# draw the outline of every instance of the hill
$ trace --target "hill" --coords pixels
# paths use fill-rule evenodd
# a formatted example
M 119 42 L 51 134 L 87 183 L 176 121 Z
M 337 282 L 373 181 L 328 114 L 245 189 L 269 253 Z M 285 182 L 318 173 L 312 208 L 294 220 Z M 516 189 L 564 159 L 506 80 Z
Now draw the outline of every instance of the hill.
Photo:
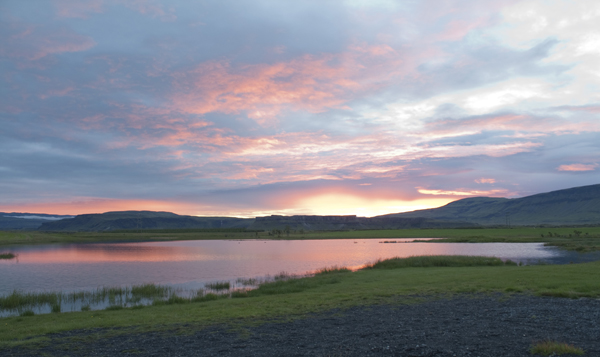
M 37 230 L 43 223 L 67 218 L 71 218 L 74 216 L 41 214 L 23 213 L 18 213 L 14 212 L 10 213 L 6 213 L 0 212 L 0 230 Z
M 383 216 L 370 218 L 366 217 L 358 217 L 354 215 L 342 216 L 330 216 L 298 215 L 290 216 L 270 215 L 272 216 L 256 217 L 254 223 L 249 227 L 252 229 L 261 230 L 284 229 L 288 227 L 292 230 L 340 230 L 381 229 L 398 229 L 421 228 L 446 228 L 469 227 L 474 225 L 468 222 L 452 221 L 445 221 L 434 219 L 430 219 L 419 217 L 410 218 L 398 217 L 387 217 Z
M 577 225 L 600 224 L 600 185 L 591 185 L 543 193 L 514 199 L 481 197 L 468 198 L 455 201 L 438 208 L 386 215 L 382 217 L 412 218 L 419 217 L 431 219 L 450 221 L 465 221 L 482 225 Z
M 247 219 L 231 217 L 200 217 L 179 215 L 168 212 L 138 211 L 117 211 L 98 214 L 89 214 L 79 215 L 73 218 L 57 221 L 43 223 L 38 230 L 47 231 L 98 231 L 121 230 L 168 229 L 201 229 L 224 228 L 247 228 L 255 219 Z

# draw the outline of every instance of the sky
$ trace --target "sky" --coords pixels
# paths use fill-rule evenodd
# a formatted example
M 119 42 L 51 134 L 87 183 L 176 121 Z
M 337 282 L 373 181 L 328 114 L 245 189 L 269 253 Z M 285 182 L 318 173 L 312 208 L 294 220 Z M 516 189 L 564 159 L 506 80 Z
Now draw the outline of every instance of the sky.
M 47 0 L 0 0 L 0 212 L 78 214 L 125 210 L 150 210 L 192 215 L 245 217 L 301 214 L 370 216 L 437 207 L 462 198 L 481 196 L 513 198 L 600 182 L 600 3 L 596 0 L 483 0 L 327 1 Z

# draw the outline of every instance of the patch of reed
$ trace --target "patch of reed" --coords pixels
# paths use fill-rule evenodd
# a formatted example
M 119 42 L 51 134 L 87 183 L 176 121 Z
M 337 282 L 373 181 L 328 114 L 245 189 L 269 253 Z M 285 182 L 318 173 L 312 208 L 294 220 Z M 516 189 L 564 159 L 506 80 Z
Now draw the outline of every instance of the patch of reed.
M 323 275 L 331 274 L 344 273 L 348 273 L 352 271 L 346 267 L 331 266 L 333 267 L 322 268 L 316 271 L 314 275 L 316 276 Z
M 545 341 L 539 342 L 531 346 L 530 353 L 536 355 L 549 356 L 572 355 L 583 355 L 585 350 L 566 343 L 561 343 L 554 341 L 549 341 Z
M 264 295 L 274 295 L 296 293 L 321 286 L 321 285 L 338 283 L 342 280 L 332 274 L 330 275 L 321 275 L 313 277 L 297 278 L 290 278 L 286 280 L 279 280 L 267 282 L 260 284 L 258 288 L 244 292 L 240 292 L 240 291 L 232 293 L 232 298 L 254 297 Z
M 0 259 L 12 259 L 17 257 L 18 256 L 12 253 L 8 252 L 9 253 L 0 253 Z
M 222 281 L 224 282 L 217 282 L 206 284 L 206 287 L 217 291 L 222 290 L 226 290 L 230 289 L 230 282 L 226 281 Z
M 122 310 L 124 307 L 120 305 L 111 305 L 107 307 L 104 309 L 107 311 L 113 311 Z
M 24 307 L 39 306 L 47 304 L 52 306 L 53 305 L 59 304 L 62 299 L 62 293 L 22 293 L 14 290 L 12 294 L 5 296 L 0 296 L 0 310 L 12 310 L 22 308 Z
M 191 299 L 192 302 L 200 302 L 213 301 L 223 297 L 220 295 L 212 293 L 208 293 L 202 296 L 197 296 Z
M 411 256 L 413 257 L 401 258 L 398 257 L 384 260 L 379 260 L 373 263 L 367 265 L 362 269 L 391 269 L 415 267 L 462 267 L 485 266 L 501 266 L 506 264 L 501 259 L 493 257 L 469 256 Z M 514 262 L 510 261 L 505 265 L 514 265 Z
M 172 304 L 181 304 L 190 303 L 190 299 L 188 298 L 181 297 L 174 294 L 168 298 L 165 302 L 165 303 L 169 305 Z
M 133 297 L 145 298 L 149 299 L 159 297 L 164 297 L 168 296 L 171 291 L 170 287 L 153 284 L 143 284 L 141 285 L 135 285 L 131 287 L 131 293 Z
M 236 284 L 237 283 L 244 286 L 254 286 L 258 285 L 260 281 L 258 279 L 254 278 L 239 278 L 236 280 Z

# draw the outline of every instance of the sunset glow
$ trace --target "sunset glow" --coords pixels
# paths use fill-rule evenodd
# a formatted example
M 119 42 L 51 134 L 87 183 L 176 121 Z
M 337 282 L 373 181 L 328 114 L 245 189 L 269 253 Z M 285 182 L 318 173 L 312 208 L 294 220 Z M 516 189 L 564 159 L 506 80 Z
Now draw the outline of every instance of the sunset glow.
M 73 215 L 123 210 L 168 211 L 187 215 L 251 217 L 274 214 L 354 215 L 371 216 L 437 207 L 468 196 L 517 197 L 600 182 L 600 29 L 600 2 L 594 1 L 543 0 L 376 2 L 182 1 L 40 0 L 33 7 L 26 1 L 9 0 L 0 2 L 0 212 L 23 212 Z

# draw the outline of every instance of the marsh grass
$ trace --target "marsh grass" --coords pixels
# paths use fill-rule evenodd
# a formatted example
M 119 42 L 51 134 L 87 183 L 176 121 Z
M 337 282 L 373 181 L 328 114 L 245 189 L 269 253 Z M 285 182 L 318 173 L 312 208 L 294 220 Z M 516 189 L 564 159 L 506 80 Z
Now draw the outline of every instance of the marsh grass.
M 257 286 L 260 282 L 260 280 L 256 278 L 238 278 L 236 281 L 236 283 L 241 285 L 244 286 Z
M 213 290 L 217 291 L 224 290 L 229 290 L 231 286 L 230 282 L 226 281 L 222 281 L 224 282 L 217 282 L 206 284 L 206 287 Z
M 542 341 L 531 346 L 530 353 L 536 355 L 549 356 L 572 355 L 583 355 L 585 350 L 566 343 L 561 343 L 554 341 Z
M 13 259 L 17 257 L 18 256 L 14 254 L 9 252 L 10 253 L 0 253 L 0 259 L 4 259 L 8 260 L 9 259 Z
M 47 311 L 57 313 L 65 310 L 65 307 L 70 306 L 74 308 L 79 305 L 81 311 L 87 311 L 108 305 L 108 307 L 115 306 L 124 306 L 138 304 L 142 302 L 151 303 L 152 300 L 159 299 L 169 299 L 173 293 L 172 288 L 164 286 L 152 284 L 143 284 L 130 287 L 102 287 L 92 291 L 81 291 L 68 293 L 58 292 L 35 292 L 25 293 L 17 291 L 5 296 L 0 296 L 0 312 L 5 311 L 9 311 L 18 312 L 24 309 L 35 309 L 42 312 L 46 307 Z
M 111 311 L 122 310 L 123 308 L 123 306 L 119 305 L 111 305 L 105 308 L 106 311 Z
M 0 310 L 16 310 L 25 307 L 30 307 L 42 305 L 57 305 L 62 299 L 62 293 L 22 293 L 14 290 L 10 295 L 0 297 Z
M 207 294 L 194 297 L 191 300 L 191 302 L 204 302 L 217 300 L 219 299 L 228 297 L 228 295 L 222 294 L 220 295 L 212 293 L 207 293 Z
M 398 257 L 384 260 L 378 260 L 373 263 L 365 265 L 364 269 L 393 269 L 419 267 L 462 267 L 491 266 L 514 265 L 517 264 L 511 261 L 503 262 L 501 259 L 493 257 L 467 256 L 411 256 L 413 257 L 401 258 Z
M 317 270 L 314 274 L 315 276 L 333 274 L 344 273 L 348 273 L 352 271 L 349 268 L 345 267 L 331 266 L 333 267 L 324 268 Z

